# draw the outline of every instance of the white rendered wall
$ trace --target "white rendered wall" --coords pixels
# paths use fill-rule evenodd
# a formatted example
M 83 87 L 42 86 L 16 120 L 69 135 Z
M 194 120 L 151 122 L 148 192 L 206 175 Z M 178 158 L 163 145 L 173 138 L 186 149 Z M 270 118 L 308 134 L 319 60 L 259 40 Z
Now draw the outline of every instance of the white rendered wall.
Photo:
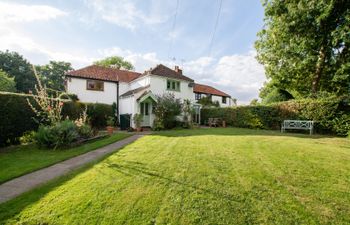
M 171 91 L 167 90 L 167 81 L 168 79 L 172 80 L 176 80 L 177 79 L 173 79 L 154 75 L 150 75 L 150 88 L 153 94 L 157 95 L 161 95 L 168 92 L 175 94 L 175 98 L 179 98 L 183 101 L 185 99 L 191 100 L 191 102 L 195 102 L 194 98 L 193 87 L 188 86 L 190 82 L 182 80 L 177 80 L 180 81 L 180 91 Z
M 130 82 L 129 86 L 129 90 L 133 90 L 137 88 L 146 86 L 150 84 L 150 76 L 148 75 L 146 76 L 144 76 L 135 80 L 131 82 Z
M 130 88 L 129 83 L 121 82 L 119 84 L 119 96 L 130 90 Z
M 104 90 L 102 91 L 87 90 L 87 80 L 85 79 L 76 78 L 72 77 L 68 77 L 67 80 L 67 92 L 69 93 L 76 94 L 78 97 L 80 101 L 90 103 L 98 103 L 113 104 L 113 102 L 117 102 L 117 84 L 113 82 L 108 82 L 104 81 Z
M 119 102 L 120 114 L 134 114 L 135 111 L 134 104 L 135 101 L 134 96 L 127 96 L 129 97 L 120 98 Z
M 224 103 L 222 103 L 222 96 L 220 96 L 212 95 L 212 100 L 213 102 L 218 101 L 220 103 L 220 107 L 227 107 L 231 106 L 231 99 L 230 97 L 226 97 L 226 104 Z

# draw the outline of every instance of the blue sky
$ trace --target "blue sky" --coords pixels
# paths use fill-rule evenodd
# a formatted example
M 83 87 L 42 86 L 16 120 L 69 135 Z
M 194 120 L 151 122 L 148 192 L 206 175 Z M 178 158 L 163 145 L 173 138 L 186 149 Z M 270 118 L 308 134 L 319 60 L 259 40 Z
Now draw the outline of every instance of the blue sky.
M 62 0 L 52 1 L 32 0 L 12 1 L 0 0 L 0 50 L 7 49 L 17 51 L 34 64 L 44 64 L 51 60 L 62 60 L 71 62 L 75 70 L 90 64 L 94 61 L 112 55 L 120 55 L 133 63 L 138 71 L 142 71 L 161 63 L 171 67 L 178 65 L 183 68 L 184 74 L 193 78 L 199 83 L 212 85 L 230 94 L 238 99 L 239 103 L 247 103 L 252 99 L 258 97 L 258 91 L 265 79 L 263 67 L 256 62 L 255 57 L 254 42 L 256 38 L 256 33 L 263 27 L 263 9 L 259 0 L 223 0 L 218 24 L 212 45 L 210 45 L 216 19 L 219 8 L 220 0 L 205 0 L 199 1 L 179 0 L 175 28 L 173 26 L 177 3 L 176 0 L 80 0 L 70 1 Z

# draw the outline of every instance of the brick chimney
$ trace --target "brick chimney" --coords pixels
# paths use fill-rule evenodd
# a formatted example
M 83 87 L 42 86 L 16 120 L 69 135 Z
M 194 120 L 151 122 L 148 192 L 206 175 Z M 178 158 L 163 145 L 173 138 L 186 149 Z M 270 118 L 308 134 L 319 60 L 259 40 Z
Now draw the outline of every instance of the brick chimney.
M 180 75 L 182 75 L 182 70 L 178 67 L 180 66 L 175 66 L 175 72 Z

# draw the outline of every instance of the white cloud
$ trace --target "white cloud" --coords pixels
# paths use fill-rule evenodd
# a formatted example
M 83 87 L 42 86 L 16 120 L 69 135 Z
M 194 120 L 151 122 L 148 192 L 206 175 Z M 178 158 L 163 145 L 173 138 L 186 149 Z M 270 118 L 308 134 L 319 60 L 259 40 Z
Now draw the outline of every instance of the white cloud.
M 120 47 L 113 47 L 111 48 L 98 50 L 98 52 L 101 56 L 101 58 L 107 57 L 110 56 L 117 55 L 122 57 L 133 64 L 137 71 L 143 72 L 143 71 L 155 66 L 158 64 L 162 63 L 167 64 L 167 62 L 165 61 L 160 60 L 155 52 L 146 53 L 144 54 L 140 53 L 136 53 L 129 50 L 118 48 Z
M 48 63 L 49 60 L 59 60 L 68 61 L 78 65 L 90 64 L 93 59 L 81 54 L 80 56 L 73 52 L 72 54 L 61 51 L 54 46 L 44 46 L 37 41 L 28 36 L 23 34 L 20 27 L 27 23 L 39 21 L 46 21 L 67 15 L 67 13 L 59 9 L 45 5 L 27 5 L 15 3 L 4 2 L 0 2 L 0 50 L 4 51 L 5 50 L 16 51 L 24 55 L 25 58 L 29 58 L 32 63 L 39 64 Z
M 0 28 L 0 50 L 7 50 L 16 51 L 25 56 L 25 58 L 33 59 L 32 63 L 37 64 L 46 64 L 49 60 L 66 61 L 73 63 L 75 65 L 82 66 L 90 63 L 95 60 L 93 57 L 88 57 L 83 54 L 78 54 L 75 52 L 69 53 L 63 52 L 51 46 L 47 47 L 42 45 L 30 38 L 22 35 L 14 30 L 4 27 Z
M 68 14 L 58 9 L 50 6 L 44 5 L 27 5 L 15 3 L 0 2 L 0 23 L 23 22 L 29 22 L 41 20 L 45 21 L 56 18 L 60 16 L 64 16 Z
M 98 17 L 108 22 L 128 29 L 133 30 L 137 27 L 143 24 L 151 25 L 165 22 L 169 17 L 169 15 L 164 13 L 167 10 L 161 10 L 162 5 L 157 2 L 152 1 L 150 5 L 150 11 L 147 13 L 137 8 L 137 2 L 128 0 L 120 0 L 116 1 L 110 0 L 86 0 L 85 2 L 89 9 L 93 10 L 93 14 L 94 15 L 90 16 L 90 20 L 94 20 Z M 82 16 L 82 20 L 86 22 L 90 21 L 86 17 Z
M 184 63 L 184 73 L 192 77 L 196 82 L 211 85 L 229 94 L 233 97 L 238 99 L 239 104 L 248 104 L 252 98 L 258 98 L 259 89 L 261 88 L 265 80 L 266 80 L 263 66 L 259 64 L 255 58 L 256 53 L 253 49 L 247 53 L 243 54 L 236 54 L 223 56 L 217 59 L 210 57 L 202 57 L 196 60 Z

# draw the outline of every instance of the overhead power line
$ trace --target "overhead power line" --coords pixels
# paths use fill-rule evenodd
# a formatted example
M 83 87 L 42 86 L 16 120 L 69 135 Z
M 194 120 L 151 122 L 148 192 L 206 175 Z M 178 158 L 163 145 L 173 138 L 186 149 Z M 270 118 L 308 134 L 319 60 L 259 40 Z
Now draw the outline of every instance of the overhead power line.
M 209 46 L 209 52 L 208 56 L 210 57 L 211 55 L 212 49 L 214 42 L 215 35 L 217 28 L 221 12 L 222 6 L 222 4 L 223 0 L 218 0 L 219 2 L 219 7 L 215 23 L 214 28 L 211 39 Z
M 170 54 L 171 52 L 174 39 L 173 35 L 175 30 L 177 18 L 179 4 L 179 0 L 177 0 L 175 12 L 174 17 L 173 23 L 171 31 L 171 35 L 170 39 L 171 38 L 169 47 L 168 52 L 168 58 L 170 58 Z M 176 57 L 171 57 L 174 58 Z

